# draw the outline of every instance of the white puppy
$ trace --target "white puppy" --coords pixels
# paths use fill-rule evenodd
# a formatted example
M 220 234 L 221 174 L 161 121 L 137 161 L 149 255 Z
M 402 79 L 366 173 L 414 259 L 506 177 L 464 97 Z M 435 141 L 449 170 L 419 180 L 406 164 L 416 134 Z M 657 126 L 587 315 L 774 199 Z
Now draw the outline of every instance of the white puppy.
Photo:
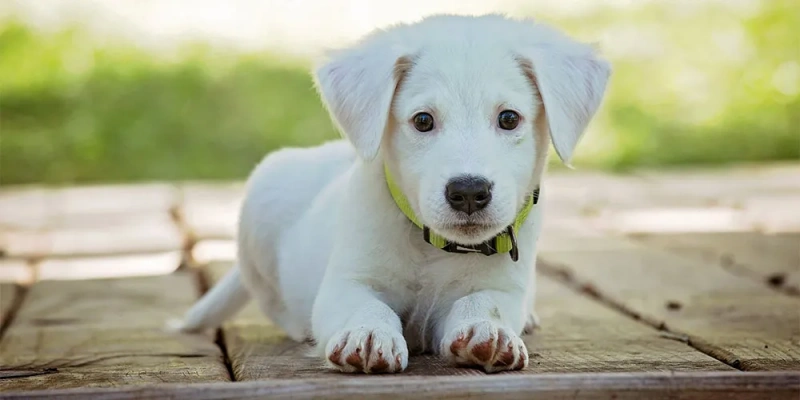
M 591 48 L 539 23 L 491 15 L 480 17 L 438 16 L 372 33 L 353 47 L 335 53 L 315 71 L 315 82 L 333 118 L 347 139 L 307 149 L 284 149 L 267 156 L 250 176 L 239 223 L 237 266 L 188 312 L 182 329 L 192 331 L 216 327 L 254 297 L 265 314 L 297 341 L 312 339 L 328 364 L 344 372 L 398 372 L 406 369 L 410 353 L 433 351 L 456 365 L 478 367 L 488 372 L 525 368 L 529 357 L 520 335 L 534 323 L 536 240 L 542 225 L 542 209 L 536 200 L 550 141 L 566 163 L 601 101 L 611 69 Z

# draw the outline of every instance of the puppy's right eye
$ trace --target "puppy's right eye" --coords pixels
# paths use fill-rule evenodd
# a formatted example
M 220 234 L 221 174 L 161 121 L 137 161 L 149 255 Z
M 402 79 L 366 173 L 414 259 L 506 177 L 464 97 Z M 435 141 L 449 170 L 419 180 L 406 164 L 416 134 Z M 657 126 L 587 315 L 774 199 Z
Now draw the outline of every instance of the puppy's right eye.
M 416 114 L 413 118 L 413 122 L 415 129 L 421 132 L 426 132 L 431 131 L 434 127 L 434 118 L 428 113 L 423 112 Z

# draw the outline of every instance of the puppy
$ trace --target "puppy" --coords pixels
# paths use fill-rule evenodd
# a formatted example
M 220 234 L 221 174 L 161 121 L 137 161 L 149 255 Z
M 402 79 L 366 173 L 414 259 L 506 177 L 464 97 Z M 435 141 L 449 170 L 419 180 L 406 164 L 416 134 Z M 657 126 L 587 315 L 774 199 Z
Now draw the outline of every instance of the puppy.
M 611 67 L 590 47 L 540 23 L 492 15 L 474 17 L 440 15 L 374 32 L 350 48 L 335 52 L 314 71 L 315 82 L 324 103 L 346 139 L 304 149 L 283 149 L 266 156 L 250 176 L 239 220 L 237 266 L 187 313 L 182 330 L 193 331 L 216 327 L 253 297 L 262 311 L 296 341 L 313 340 L 320 355 L 330 367 L 346 372 L 391 373 L 406 370 L 410 354 L 433 351 L 454 365 L 480 368 L 487 372 L 522 369 L 528 365 L 528 352 L 520 336 L 536 323 L 534 309 L 536 242 L 543 222 L 539 190 L 551 141 L 559 157 L 567 164 L 579 139 L 602 101 Z

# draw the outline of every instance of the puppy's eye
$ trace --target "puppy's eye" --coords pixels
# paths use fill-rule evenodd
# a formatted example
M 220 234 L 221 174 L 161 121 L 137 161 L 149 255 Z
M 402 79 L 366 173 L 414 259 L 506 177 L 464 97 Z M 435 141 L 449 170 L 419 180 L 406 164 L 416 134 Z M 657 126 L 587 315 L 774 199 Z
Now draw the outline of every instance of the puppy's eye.
M 421 132 L 426 132 L 431 131 L 434 127 L 434 118 L 428 113 L 423 112 L 416 114 L 413 118 L 413 122 L 415 129 Z
M 508 130 L 513 130 L 518 126 L 520 117 L 516 112 L 509 110 L 504 110 L 499 114 L 498 119 L 498 124 L 501 129 Z

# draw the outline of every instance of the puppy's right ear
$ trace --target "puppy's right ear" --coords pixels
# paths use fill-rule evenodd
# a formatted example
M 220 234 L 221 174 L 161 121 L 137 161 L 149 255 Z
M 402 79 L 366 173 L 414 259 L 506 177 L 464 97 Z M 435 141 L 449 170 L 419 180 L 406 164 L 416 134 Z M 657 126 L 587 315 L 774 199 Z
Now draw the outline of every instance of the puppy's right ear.
M 390 110 L 395 91 L 400 80 L 410 65 L 410 60 L 406 57 L 400 46 L 384 43 L 374 40 L 367 40 L 352 48 L 333 53 L 331 58 L 315 70 L 314 78 L 315 84 L 325 105 L 338 128 L 354 146 L 361 157 L 366 160 L 373 160 L 377 154 L 388 123 Z

